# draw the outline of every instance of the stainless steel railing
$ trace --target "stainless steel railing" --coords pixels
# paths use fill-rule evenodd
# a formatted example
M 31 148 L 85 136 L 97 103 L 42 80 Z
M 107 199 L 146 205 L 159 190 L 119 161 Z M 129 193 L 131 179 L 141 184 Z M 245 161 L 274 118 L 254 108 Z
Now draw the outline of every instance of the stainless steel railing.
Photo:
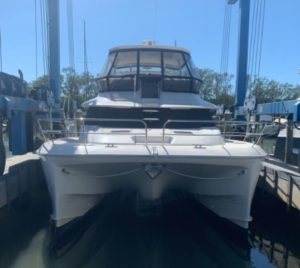
M 87 135 L 126 135 L 143 136 L 146 144 L 150 141 L 148 135 L 149 131 L 147 123 L 143 120 L 137 119 L 119 119 L 97 118 L 78 118 L 74 119 L 38 119 L 38 127 L 45 141 L 63 137 L 83 137 L 85 143 L 87 143 Z M 232 121 L 200 120 L 168 120 L 162 126 L 161 143 L 166 143 L 166 136 L 200 136 L 209 137 L 222 135 L 225 139 L 249 141 L 255 144 L 259 143 L 264 133 L 265 127 L 269 125 L 256 122 Z M 115 129 L 111 127 L 101 127 L 101 123 L 106 123 L 108 122 L 136 123 L 141 125 L 142 133 L 132 133 L 131 129 L 141 129 L 136 127 L 134 128 L 119 129 L 115 131 L 104 132 L 105 129 Z M 200 129 L 219 129 L 221 133 L 195 133 L 195 131 Z M 173 123 L 175 123 L 180 126 L 182 123 L 183 127 L 176 127 L 170 134 L 166 134 L 166 130 L 170 130 L 167 126 Z M 95 132 L 87 129 L 87 123 L 91 126 L 98 126 L 102 128 Z M 184 127 L 189 124 L 199 124 L 199 127 L 191 129 Z
M 144 133 L 146 140 L 148 139 L 148 129 L 147 124 L 143 120 L 135 119 L 110 119 L 100 118 L 102 119 L 96 118 L 76 118 L 74 119 L 55 119 L 51 120 L 47 119 L 38 119 L 38 127 L 43 136 L 44 140 L 52 139 L 56 135 L 65 135 L 66 137 L 83 135 L 86 136 L 85 134 L 92 134 L 90 133 L 86 132 L 86 122 L 100 122 L 98 123 L 105 122 L 116 122 L 137 123 L 142 125 L 145 132 Z M 73 122 L 74 127 L 76 127 L 76 130 L 68 130 L 66 122 Z M 43 122 L 49 124 L 49 129 L 43 129 Z M 58 124 L 59 127 L 64 127 L 64 129 L 55 129 L 55 125 L 52 124 Z M 117 135 L 122 135 L 119 131 Z M 115 133 L 109 133 L 113 135 Z M 93 133 L 94 135 L 98 133 Z M 98 134 L 103 134 L 102 132 Z M 82 130 L 80 131 L 80 127 Z

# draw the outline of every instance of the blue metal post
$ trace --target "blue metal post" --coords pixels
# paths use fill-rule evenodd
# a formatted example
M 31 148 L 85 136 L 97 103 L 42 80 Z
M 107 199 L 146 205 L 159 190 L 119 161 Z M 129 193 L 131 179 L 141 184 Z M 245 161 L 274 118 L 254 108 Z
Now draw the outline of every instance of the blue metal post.
M 240 19 L 239 40 L 238 63 L 237 69 L 236 92 L 236 97 L 235 104 L 236 108 L 244 105 L 244 101 L 246 96 L 247 84 L 247 74 L 248 52 L 249 29 L 250 6 L 250 0 L 240 0 Z
M 26 117 L 26 113 L 23 111 L 19 111 L 15 110 L 17 111 L 13 111 L 11 119 L 11 125 L 10 127 L 11 131 L 11 135 L 13 135 L 13 137 L 11 140 L 11 147 L 13 155 L 18 155 L 27 153 L 27 144 Z
M 60 100 L 60 41 L 59 18 L 59 0 L 48 0 L 48 31 L 49 53 L 49 86 L 53 93 L 54 99 L 56 104 L 59 104 Z

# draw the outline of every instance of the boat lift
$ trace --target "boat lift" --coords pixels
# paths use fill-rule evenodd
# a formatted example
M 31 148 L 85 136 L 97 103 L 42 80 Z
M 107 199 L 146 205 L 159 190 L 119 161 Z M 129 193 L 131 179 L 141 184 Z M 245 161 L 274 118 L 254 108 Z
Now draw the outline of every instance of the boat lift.
M 240 17 L 239 40 L 238 58 L 237 73 L 236 85 L 235 100 L 235 116 L 236 120 L 246 120 L 246 116 L 248 112 L 245 108 L 246 95 L 247 89 L 247 71 L 248 57 L 249 35 L 250 9 L 250 0 L 239 0 L 240 9 Z M 292 119 L 293 122 L 300 122 L 300 99 L 295 99 L 297 100 L 277 101 L 270 103 L 265 103 L 256 105 L 251 113 L 260 116 L 266 115 L 271 116 L 281 116 L 283 115 Z M 238 0 L 229 0 L 226 2 L 230 5 L 236 4 Z

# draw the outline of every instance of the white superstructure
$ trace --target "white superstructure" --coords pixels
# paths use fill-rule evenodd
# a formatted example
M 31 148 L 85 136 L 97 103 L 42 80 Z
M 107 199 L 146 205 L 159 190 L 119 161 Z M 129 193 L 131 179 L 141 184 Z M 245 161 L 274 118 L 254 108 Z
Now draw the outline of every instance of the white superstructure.
M 66 132 L 68 137 L 46 141 L 38 151 L 41 157 L 53 206 L 52 218 L 58 227 L 84 214 L 100 202 L 106 193 L 128 188 L 135 189 L 143 200 L 158 200 L 166 190 L 185 191 L 195 195 L 200 202 L 218 215 L 246 228 L 251 219 L 250 214 L 251 203 L 261 166 L 265 153 L 260 147 L 252 143 L 227 139 L 221 134 L 220 128 L 225 131 L 228 126 L 211 120 L 216 107 L 200 98 L 198 91 L 200 83 L 187 50 L 175 47 L 147 46 L 127 46 L 114 48 L 110 52 L 106 66 L 99 80 L 100 92 L 96 98 L 88 101 L 83 105 L 87 110 L 86 117 L 78 122 L 78 136 L 68 131 L 53 130 L 52 134 Z

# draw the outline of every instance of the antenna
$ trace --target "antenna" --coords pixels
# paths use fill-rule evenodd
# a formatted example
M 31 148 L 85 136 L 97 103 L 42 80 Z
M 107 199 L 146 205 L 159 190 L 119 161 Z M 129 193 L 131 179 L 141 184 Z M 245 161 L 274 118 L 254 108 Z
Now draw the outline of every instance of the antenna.
M 85 19 L 83 23 L 84 23 L 84 73 L 87 74 L 88 74 L 88 65 L 87 52 L 86 37 L 86 26 Z

